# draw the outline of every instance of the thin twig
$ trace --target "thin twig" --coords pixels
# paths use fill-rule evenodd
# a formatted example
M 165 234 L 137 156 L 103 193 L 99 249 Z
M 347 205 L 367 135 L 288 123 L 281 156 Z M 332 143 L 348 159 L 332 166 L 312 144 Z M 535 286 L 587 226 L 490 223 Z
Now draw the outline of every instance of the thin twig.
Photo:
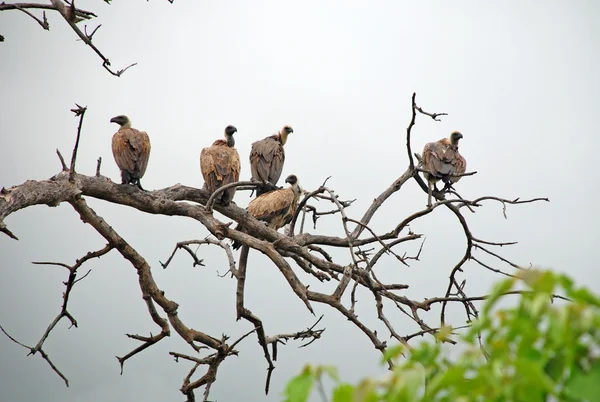
M 102 157 L 99 157 L 97 160 L 96 173 L 96 177 L 100 177 L 101 174 L 100 171 L 102 159 Z
M 82 126 L 83 121 L 87 107 L 83 107 L 77 104 L 76 103 L 77 108 L 71 110 L 75 115 L 79 117 L 79 122 L 77 132 L 76 141 L 73 149 L 71 163 L 70 168 L 69 181 L 72 182 L 74 181 L 75 169 L 76 158 L 80 139 Z
M 46 15 L 45 10 L 43 13 L 43 20 L 41 20 L 34 15 L 30 12 L 23 8 L 21 5 L 15 4 L 15 8 L 21 11 L 26 14 L 32 18 L 45 30 L 49 30 L 49 24 Z M 0 8 L 0 11 L 2 11 L 2 8 Z M 2 6 L 1 4 L 0 7 Z

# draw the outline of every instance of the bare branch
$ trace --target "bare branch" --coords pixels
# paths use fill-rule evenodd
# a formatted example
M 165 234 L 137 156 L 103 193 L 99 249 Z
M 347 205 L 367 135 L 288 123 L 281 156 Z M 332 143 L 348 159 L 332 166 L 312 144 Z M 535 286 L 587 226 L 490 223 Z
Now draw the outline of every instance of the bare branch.
M 92 32 L 88 34 L 87 29 L 87 25 L 84 25 L 84 31 L 87 38 L 91 41 L 93 37 L 93 36 L 102 25 L 103 24 L 99 24 Z
M 248 246 L 243 245 L 241 251 L 238 271 L 236 276 L 238 281 L 236 295 L 236 302 L 237 320 L 243 318 L 253 324 L 258 338 L 258 341 L 263 350 L 265 358 L 268 364 L 266 384 L 265 385 L 265 393 L 268 393 L 271 374 L 275 367 L 272 361 L 268 350 L 266 337 L 262 321 L 249 310 L 245 307 L 244 296 L 247 264 L 249 251 Z
M 102 159 L 100 156 L 97 161 L 96 172 L 96 177 L 100 177 L 101 176 L 100 171 Z
M 35 9 L 47 10 L 58 11 L 54 5 L 49 4 L 27 3 L 19 3 L 7 4 L 3 1 L 0 5 L 0 11 L 16 10 Z M 76 11 L 77 18 L 90 19 L 98 16 L 92 12 L 84 10 L 78 8 Z
M 64 381 L 66 386 L 69 387 L 69 382 L 65 375 L 56 367 L 47 354 L 43 349 L 38 350 L 40 355 L 50 366 L 54 372 L 56 372 L 59 377 Z M 12 341 L 17 344 L 25 348 L 30 350 L 30 356 L 32 353 L 33 348 L 32 348 L 18 341 L 6 332 L 4 328 L 0 325 L 0 330 Z
M 64 5 L 61 0 L 50 0 L 52 4 L 54 9 L 58 11 L 65 20 L 82 41 L 87 45 L 92 48 L 97 55 L 101 58 L 103 63 L 103 67 L 111 74 L 118 77 L 120 76 L 129 68 L 136 65 L 138 63 L 134 63 L 125 68 L 121 70 L 114 71 L 110 68 L 111 64 L 108 58 L 104 56 L 100 50 L 93 44 L 90 37 L 89 37 L 76 26 L 76 22 L 72 21 L 69 16 L 69 12 Z
M 87 107 L 82 107 L 76 103 L 77 108 L 71 110 L 75 115 L 79 117 L 79 123 L 78 125 L 76 141 L 73 149 L 70 168 L 69 179 L 70 182 L 73 182 L 75 173 L 75 165 L 76 159 L 80 138 L 82 125 L 85 114 Z
M 68 166 L 66 164 L 64 159 L 62 155 L 58 149 L 56 149 L 56 152 L 58 156 L 62 166 L 62 170 L 64 171 L 69 170 Z
M 440 122 L 438 121 L 442 121 L 438 118 L 441 116 L 446 116 L 449 114 L 445 113 L 429 113 L 422 110 L 423 109 L 419 107 L 415 105 L 416 106 L 414 106 L 417 111 L 422 114 L 430 117 L 434 120 Z
M 243 181 L 241 182 L 236 182 L 228 184 L 218 188 L 211 194 L 206 203 L 206 208 L 207 212 L 212 213 L 213 206 L 217 195 L 218 195 L 224 191 L 231 188 L 235 188 L 243 186 L 252 186 L 252 188 L 257 188 L 261 184 L 253 181 Z
M 18 9 L 32 18 L 45 30 L 49 30 L 49 24 L 46 15 L 45 10 L 43 13 L 43 20 L 41 20 L 34 15 L 23 7 L 17 4 L 14 4 L 15 9 Z M 0 8 L 0 12 L 4 9 Z M 1 8 L 3 6 L 1 5 L 0 5 Z
M 77 269 L 92 258 L 98 258 L 110 252 L 114 247 L 107 245 L 98 251 L 89 252 L 84 256 L 76 261 L 74 265 L 70 266 L 64 263 L 50 262 L 32 262 L 33 264 L 42 265 L 54 265 L 63 267 L 69 269 L 69 277 L 67 282 L 65 283 L 66 289 L 63 295 L 63 304 L 59 313 L 47 328 L 45 332 L 35 347 L 31 349 L 30 354 L 34 354 L 41 350 L 45 341 L 52 331 L 64 316 L 70 321 L 71 325 L 77 327 L 77 322 L 73 316 L 68 311 L 68 303 L 70 294 L 74 286 L 81 278 L 77 280 Z M 89 271 L 84 276 L 84 277 L 88 275 Z

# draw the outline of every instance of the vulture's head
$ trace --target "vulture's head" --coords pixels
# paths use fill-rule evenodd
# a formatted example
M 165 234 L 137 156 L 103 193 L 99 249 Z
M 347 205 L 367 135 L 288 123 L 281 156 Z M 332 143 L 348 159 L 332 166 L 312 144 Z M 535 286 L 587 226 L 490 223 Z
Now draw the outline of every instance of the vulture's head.
M 116 123 L 120 125 L 122 127 L 131 127 L 131 122 L 129 118 L 125 115 L 120 115 L 115 117 L 114 117 L 109 121 L 112 123 Z
M 227 141 L 227 146 L 230 147 L 234 147 L 235 145 L 235 141 L 233 137 L 233 134 L 237 132 L 237 128 L 236 127 L 232 125 L 228 125 L 225 129 L 225 137 Z
M 459 140 L 463 138 L 463 135 L 458 131 L 453 131 L 450 136 L 450 141 L 452 145 L 457 146 L 458 146 L 458 144 Z
M 225 128 L 225 132 L 226 136 L 230 136 L 237 132 L 237 128 L 236 127 L 232 125 L 229 125 Z
M 296 175 L 292 174 L 285 179 L 285 182 L 290 184 L 293 191 L 297 198 L 298 197 L 302 194 L 302 189 L 300 188 L 298 179 Z
M 291 126 L 287 125 L 286 125 L 281 129 L 280 136 L 281 143 L 285 145 L 287 138 L 290 133 L 293 133 L 293 130 Z
M 292 174 L 288 176 L 287 177 L 285 180 L 286 183 L 288 183 L 293 186 L 294 185 L 298 183 L 298 179 L 296 175 Z

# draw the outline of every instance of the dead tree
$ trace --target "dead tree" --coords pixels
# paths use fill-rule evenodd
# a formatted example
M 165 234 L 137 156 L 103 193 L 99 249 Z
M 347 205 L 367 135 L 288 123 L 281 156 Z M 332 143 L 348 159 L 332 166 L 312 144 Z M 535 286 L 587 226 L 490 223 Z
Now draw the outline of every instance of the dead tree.
M 245 301 L 245 283 L 249 254 L 242 254 L 237 262 L 228 240 L 238 241 L 249 249 L 266 255 L 287 281 L 290 288 L 312 314 L 314 304 L 324 304 L 351 321 L 379 351 L 384 352 L 388 345 L 387 336 L 410 347 L 409 341 L 415 337 L 435 334 L 441 327 L 450 325 L 456 328 L 478 317 L 477 303 L 487 296 L 467 294 L 466 280 L 462 275 L 462 266 L 470 260 L 493 272 L 508 275 L 522 267 L 500 255 L 494 248 L 515 244 L 483 240 L 469 228 L 467 216 L 486 202 L 501 203 L 505 214 L 507 206 L 549 200 L 545 198 L 524 200 L 485 196 L 470 200 L 462 198 L 454 191 L 447 193 L 434 192 L 435 203 L 392 224 L 385 233 L 376 233 L 370 226 L 371 220 L 385 202 L 412 179 L 423 189 L 424 199 L 428 189 L 420 174 L 423 170 L 411 147 L 411 135 L 418 114 L 437 120 L 444 113 L 429 113 L 418 107 L 413 93 L 410 123 L 406 130 L 406 154 L 409 161 L 405 171 L 376 197 L 368 208 L 358 218 L 350 215 L 351 201 L 341 199 L 325 180 L 320 187 L 306 192 L 285 234 L 269 228 L 235 205 L 224 206 L 213 203 L 221 188 L 210 194 L 198 188 L 177 185 L 154 191 L 141 191 L 133 186 L 117 184 L 100 174 L 101 158 L 94 175 L 79 174 L 75 170 L 78 144 L 86 108 L 78 106 L 72 110 L 80 120 L 69 166 L 57 150 L 63 169 L 49 180 L 32 180 L 0 190 L 0 231 L 17 241 L 17 236 L 6 226 L 5 219 L 16 211 L 36 205 L 70 204 L 83 221 L 99 233 L 107 242 L 96 251 L 89 252 L 72 265 L 56 262 L 35 262 L 62 266 L 68 270 L 68 277 L 61 310 L 35 346 L 25 345 L 10 335 L 10 329 L 2 328 L 3 332 L 16 343 L 28 349 L 30 355 L 40 354 L 68 386 L 68 380 L 44 350 L 44 341 L 59 321 L 65 317 L 74 327 L 78 323 L 69 311 L 70 292 L 87 274 L 80 271 L 85 262 L 113 251 L 119 253 L 138 272 L 139 286 L 150 317 L 160 330 L 159 334 L 148 336 L 133 334 L 126 335 L 140 342 L 138 347 L 118 359 L 121 370 L 128 359 L 174 334 L 184 339 L 192 350 L 188 354 L 177 351 L 170 352 L 173 358 L 190 361 L 193 365 L 180 390 L 191 401 L 195 400 L 194 390 L 204 386 L 204 401 L 208 398 L 211 385 L 216 379 L 219 365 L 230 356 L 239 354 L 235 347 L 248 336 L 256 337 L 263 351 L 268 369 L 265 388 L 267 393 L 279 346 L 290 340 L 301 340 L 306 346 L 319 339 L 325 328 L 318 327 L 322 317 L 311 326 L 290 333 L 269 334 L 263 320 L 251 311 Z M 167 297 L 153 277 L 153 266 L 87 204 L 89 197 L 133 208 L 146 213 L 183 217 L 197 221 L 211 234 L 200 240 L 183 240 L 176 244 L 171 256 L 161 265 L 165 269 L 179 249 L 188 253 L 194 265 L 202 265 L 202 258 L 189 245 L 203 245 L 220 248 L 227 255 L 227 271 L 236 282 L 236 310 L 238 319 L 248 320 L 255 328 L 237 339 L 213 335 L 197 330 L 178 316 L 178 302 Z M 424 248 L 424 234 L 412 232 L 410 225 L 420 218 L 434 213 L 440 208 L 449 209 L 461 226 L 466 243 L 462 259 L 449 263 L 451 268 L 446 292 L 438 297 L 420 300 L 412 299 L 404 294 L 408 284 L 383 282 L 378 278 L 378 263 L 384 255 L 393 256 L 399 264 L 408 265 L 419 258 Z M 357 289 L 366 290 L 371 296 L 379 318 L 389 333 L 383 334 L 367 326 L 355 313 Z M 318 218 L 324 215 L 338 215 L 344 230 L 344 236 L 334 236 L 318 232 Z M 389 310 L 400 312 L 413 320 L 420 329 L 413 333 L 402 333 L 386 315 Z M 326 293 L 311 290 L 296 274 L 302 270 L 317 281 L 330 283 L 331 291 Z M 446 318 L 447 306 L 457 303 L 465 307 L 465 322 L 449 323 Z M 426 322 L 419 316 L 437 304 L 442 305 L 438 322 Z M 491 256 L 507 269 L 498 268 L 482 262 L 478 254 Z M 410 255 L 403 251 L 411 242 L 420 242 L 417 253 Z M 243 190 L 253 189 L 252 181 L 229 184 Z M 331 255 L 334 249 L 347 251 L 345 259 L 335 260 Z M 331 206 L 324 209 L 311 205 L 316 199 Z M 307 232 L 307 217 L 312 220 L 315 233 Z M 215 218 L 213 209 L 231 220 L 226 221 Z M 234 221 L 243 225 L 244 231 L 236 231 Z

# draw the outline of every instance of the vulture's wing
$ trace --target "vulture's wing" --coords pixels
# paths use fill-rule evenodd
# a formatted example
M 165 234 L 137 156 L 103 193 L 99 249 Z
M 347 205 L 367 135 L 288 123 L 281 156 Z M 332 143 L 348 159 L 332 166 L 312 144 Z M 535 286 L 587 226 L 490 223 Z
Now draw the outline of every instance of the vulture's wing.
M 452 163 L 455 169 L 454 174 L 463 174 L 466 172 L 466 168 L 467 164 L 465 158 L 457 151 L 459 150 L 453 150 L 453 154 Z M 461 179 L 461 175 L 457 177 L 451 177 L 450 180 L 453 183 L 457 182 Z
M 265 193 L 251 201 L 248 206 L 248 212 L 257 219 L 268 222 L 269 223 L 278 221 L 283 217 L 290 212 L 294 199 L 294 194 L 292 188 L 286 188 Z M 282 227 L 277 224 L 277 228 Z
M 250 159 L 252 178 L 256 180 L 269 182 L 275 185 L 281 176 L 285 155 L 284 148 L 276 136 L 271 136 L 252 144 L 250 155 Z
M 211 194 L 216 188 L 216 184 L 214 180 L 216 178 L 214 174 L 210 174 L 215 171 L 213 156 L 212 157 L 211 147 L 207 148 L 203 148 L 200 155 L 200 166 L 201 172 L 205 182 L 204 186 Z
M 151 147 L 149 138 L 148 133 L 132 129 L 135 133 L 129 141 L 136 150 L 138 158 L 137 162 L 139 174 L 139 178 L 143 177 L 145 173 L 148 164 Z
M 238 181 L 240 173 L 240 162 L 239 155 L 236 149 L 228 146 L 224 144 L 220 144 L 218 139 L 213 146 L 202 149 L 200 159 L 201 171 L 203 175 L 207 188 L 211 192 L 223 185 Z
M 141 178 L 145 172 L 149 158 L 150 150 L 150 143 L 149 136 L 145 133 L 132 128 L 122 128 L 113 136 L 112 143 L 112 149 L 115 160 L 119 168 L 126 171 L 135 176 Z
M 132 174 L 134 173 L 136 157 L 135 153 L 135 149 L 130 145 L 124 130 L 120 129 L 118 132 L 113 135 L 112 142 L 112 147 L 113 155 L 119 169 L 124 170 Z
M 449 175 L 465 173 L 466 167 L 466 162 L 463 157 L 459 154 L 457 149 L 450 145 L 449 141 L 446 139 L 435 142 L 426 144 L 423 153 L 423 163 L 425 168 L 432 173 L 435 179 L 448 179 Z M 450 178 L 453 182 L 458 181 L 459 178 Z

